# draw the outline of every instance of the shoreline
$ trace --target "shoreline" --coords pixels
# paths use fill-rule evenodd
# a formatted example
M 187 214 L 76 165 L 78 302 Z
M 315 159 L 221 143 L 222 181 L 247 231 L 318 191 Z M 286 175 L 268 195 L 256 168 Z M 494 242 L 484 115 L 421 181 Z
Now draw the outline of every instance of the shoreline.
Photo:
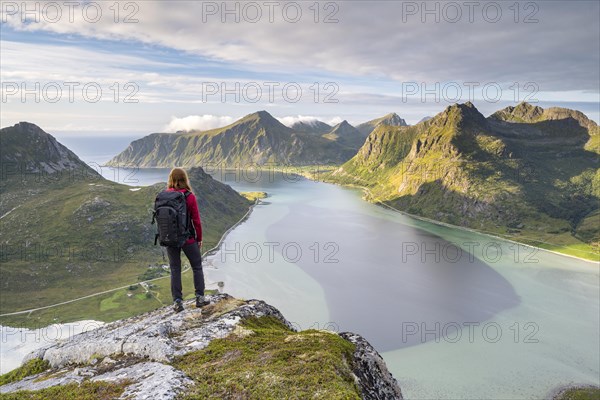
M 421 221 L 448 228 L 460 230 L 471 233 L 476 233 L 507 242 L 551 253 L 558 255 L 575 259 L 598 265 L 600 265 L 600 260 L 592 260 L 569 254 L 559 252 L 555 250 L 552 250 L 507 238 L 486 232 L 477 230 L 472 228 L 455 225 L 441 221 L 434 220 L 429 218 L 409 213 L 395 208 L 383 202 L 377 202 L 369 201 L 366 195 L 361 198 L 368 203 L 388 209 L 393 212 Z M 314 179 L 311 175 L 300 175 L 308 179 L 317 182 L 327 183 L 336 185 L 342 187 L 361 189 L 363 192 L 372 197 L 369 189 L 365 187 L 354 184 L 343 184 L 335 182 Z
M 254 207 L 262 203 L 261 199 L 257 198 L 254 203 L 250 205 L 248 211 L 233 225 L 224 232 L 219 241 L 214 247 L 208 250 L 202 254 L 202 258 L 204 258 L 213 255 L 218 252 L 224 241 L 228 235 L 234 229 L 247 220 L 250 216 L 252 211 L 253 211 Z
M 548 395 L 547 400 L 562 400 L 564 395 L 571 391 L 578 390 L 596 390 L 600 391 L 600 387 L 596 385 L 592 384 L 572 384 L 568 385 L 563 385 L 552 390 Z
M 67 304 L 86 299 L 120 290 L 125 289 L 132 285 L 139 284 L 140 282 L 135 282 L 119 287 L 110 289 L 76 298 L 45 306 L 24 310 L 1 314 L 0 317 L 4 317 L 17 315 L 28 314 L 34 312 Z M 235 228 L 247 220 L 256 205 L 260 204 L 260 199 L 256 199 L 255 203 L 250 205 L 248 211 L 233 225 L 223 233 L 217 245 L 203 253 L 201 258 L 212 255 L 218 251 L 227 235 Z M 171 276 L 167 275 L 143 281 L 142 282 L 152 282 L 168 278 Z M 182 270 L 182 275 L 190 270 L 192 268 L 188 266 L 188 267 Z
M 364 197 L 363 200 L 369 203 L 380 206 L 409 217 L 436 225 L 445 227 L 483 235 L 496 239 L 505 241 L 511 243 L 526 246 L 530 248 L 548 252 L 557 255 L 563 256 L 598 265 L 600 264 L 600 255 L 598 255 L 599 260 L 593 260 L 552 250 L 500 236 L 496 234 L 481 231 L 471 228 L 455 225 L 402 211 L 394 208 L 382 202 L 373 202 Z M 314 182 L 328 183 L 343 187 L 356 188 L 363 190 L 363 192 L 370 193 L 370 190 L 366 187 L 354 184 L 344 184 L 336 182 L 323 180 L 319 176 L 315 177 L 310 171 L 311 168 L 318 168 L 321 166 L 308 165 L 304 166 L 273 166 L 266 168 L 259 168 L 257 170 L 283 173 L 286 168 L 290 174 L 298 175 Z M 166 167 L 140 167 L 120 166 L 119 164 L 118 168 L 134 168 L 145 169 L 168 168 Z M 232 167 L 231 170 L 238 171 L 239 168 Z M 335 168 L 335 166 L 327 166 L 324 168 Z M 326 171 L 317 170 L 319 174 Z M 227 167 L 222 169 L 229 170 Z

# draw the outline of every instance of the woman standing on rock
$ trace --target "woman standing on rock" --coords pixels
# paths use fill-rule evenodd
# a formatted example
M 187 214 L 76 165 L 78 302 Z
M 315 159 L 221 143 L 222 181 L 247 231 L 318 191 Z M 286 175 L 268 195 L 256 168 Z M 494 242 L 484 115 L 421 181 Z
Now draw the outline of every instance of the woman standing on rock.
M 196 307 L 201 307 L 209 303 L 204 296 L 205 285 L 202 267 L 201 248 L 202 250 L 202 230 L 201 221 L 196 196 L 192 193 L 192 189 L 186 171 L 181 168 L 173 168 L 170 173 L 168 179 L 167 192 L 179 191 L 185 195 L 187 213 L 192 224 L 193 229 L 190 230 L 188 239 L 185 242 L 182 247 L 174 246 L 170 246 L 166 247 L 169 260 L 171 275 L 171 291 L 174 302 L 174 308 L 175 312 L 179 312 L 183 310 L 182 281 L 181 276 L 181 249 L 184 252 L 190 263 L 193 273 L 196 301 Z

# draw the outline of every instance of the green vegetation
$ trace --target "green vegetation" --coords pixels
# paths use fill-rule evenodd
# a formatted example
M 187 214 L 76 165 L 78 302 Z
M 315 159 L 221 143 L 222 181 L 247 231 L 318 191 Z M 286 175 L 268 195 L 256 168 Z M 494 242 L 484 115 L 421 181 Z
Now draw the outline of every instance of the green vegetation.
M 85 381 L 81 384 L 73 383 L 52 387 L 35 391 L 19 391 L 14 393 L 0 394 L 0 399 L 7 400 L 104 400 L 112 400 L 120 397 L 129 383 L 125 380 L 118 383 L 98 382 Z
M 40 373 L 49 369 L 49 365 L 48 361 L 45 361 L 38 358 L 35 358 L 23 364 L 17 368 L 7 373 L 0 376 L 0 386 L 13 382 L 19 381 L 23 379 L 28 376 L 34 375 Z
M 379 125 L 371 134 L 353 159 L 323 177 L 328 181 L 364 187 L 368 201 L 381 203 L 410 214 L 468 228 L 591 260 L 599 260 L 600 225 L 598 212 L 600 196 L 600 173 L 598 169 L 598 151 L 592 147 L 600 134 L 596 124 L 577 111 L 556 108 L 545 110 L 525 103 L 497 112 L 486 120 L 471 103 L 452 106 L 428 121 L 409 127 Z
M 355 128 L 360 132 L 366 137 L 377 127 L 380 125 L 395 126 L 407 126 L 406 121 L 398 116 L 396 113 L 391 113 L 382 117 L 360 124 Z
M 311 330 L 296 332 L 290 330 L 274 317 L 253 317 L 246 320 L 227 338 L 213 340 L 205 349 L 185 355 L 175 363 L 176 367 L 182 370 L 197 383 L 183 398 L 188 399 L 232 399 L 236 398 L 253 399 L 270 399 L 287 398 L 291 392 L 299 398 L 344 399 L 360 399 L 359 393 L 353 379 L 351 368 L 354 345 L 335 334 L 323 331 Z
M 351 148 L 355 151 L 359 149 L 365 141 L 367 135 L 362 133 L 351 125 L 345 120 L 335 126 L 331 131 L 320 136 L 330 141 L 336 142 L 343 146 Z
M 202 132 L 194 132 L 173 134 L 161 133 L 152 134 L 131 143 L 127 149 L 112 159 L 108 164 L 114 166 L 159 167 L 169 167 L 175 165 L 217 167 L 245 168 L 256 167 L 337 163 L 341 163 L 351 158 L 360 144 L 351 144 L 341 140 L 329 140 L 318 135 L 294 131 L 281 123 L 264 110 L 249 115 L 225 127 Z
M 252 202 L 256 202 L 256 200 L 266 198 L 268 193 L 264 192 L 260 192 L 256 191 L 257 192 L 241 192 L 240 194 L 247 199 Z
M 95 320 L 105 322 L 110 322 L 147 312 L 172 303 L 170 288 L 170 276 L 165 276 L 152 282 L 152 286 L 147 292 L 141 287 L 132 292 L 128 287 L 100 295 L 78 300 L 74 302 L 21 315 L 5 316 L 0 318 L 0 324 L 8 326 L 17 326 L 32 329 L 40 328 L 51 324 L 85 320 Z M 182 273 L 184 297 L 189 300 L 194 297 L 192 274 L 189 270 Z M 217 290 L 206 290 L 205 294 L 212 294 Z
M 49 309 L 21 315 L 0 317 L 0 323 L 16 326 L 37 326 L 41 322 L 66 322 L 82 319 L 96 318 L 103 321 L 122 318 L 160 306 L 169 296 L 162 296 L 158 302 L 155 296 L 126 298 L 127 286 L 165 274 L 160 268 L 150 272 L 148 266 L 164 264 L 160 246 L 153 246 L 156 227 L 151 224 L 151 213 L 155 196 L 166 184 L 158 184 L 132 191 L 130 187 L 104 179 L 48 134 L 32 124 L 19 124 L 0 131 L 3 165 L 14 165 L 16 170 L 0 179 L 2 228 L 0 232 L 1 258 L 0 272 L 2 276 L 0 303 L 0 314 L 46 306 L 121 287 L 122 290 L 68 304 L 58 309 Z M 246 213 L 251 203 L 228 186 L 214 180 L 199 168 L 189 169 L 191 185 L 195 188 L 203 224 L 203 236 L 205 249 L 217 244 L 223 233 Z M 56 169 L 54 173 L 28 172 L 44 168 L 51 164 Z M 27 163 L 18 163 L 11 158 L 14 153 L 27 151 L 21 155 Z M 27 147 L 22 142 L 24 136 L 36 145 Z
M 145 281 L 154 279 L 158 278 L 162 276 L 169 275 L 169 272 L 164 270 L 161 266 L 152 266 L 145 270 L 143 274 L 141 274 L 138 278 L 139 281 Z
M 566 390 L 562 392 L 556 397 L 552 400 L 600 400 L 600 387 L 585 387 L 583 388 L 575 388 Z

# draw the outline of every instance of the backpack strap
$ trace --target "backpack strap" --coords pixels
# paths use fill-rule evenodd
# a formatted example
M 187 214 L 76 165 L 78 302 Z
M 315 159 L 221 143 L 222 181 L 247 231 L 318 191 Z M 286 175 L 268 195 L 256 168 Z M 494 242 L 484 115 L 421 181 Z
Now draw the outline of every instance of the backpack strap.
M 195 238 L 196 234 L 196 232 L 192 222 L 191 215 L 191 214 L 188 209 L 187 216 L 187 223 L 190 236 Z M 186 208 L 187 206 L 187 199 L 188 197 L 191 193 L 191 191 L 187 190 L 184 194 L 186 201 Z

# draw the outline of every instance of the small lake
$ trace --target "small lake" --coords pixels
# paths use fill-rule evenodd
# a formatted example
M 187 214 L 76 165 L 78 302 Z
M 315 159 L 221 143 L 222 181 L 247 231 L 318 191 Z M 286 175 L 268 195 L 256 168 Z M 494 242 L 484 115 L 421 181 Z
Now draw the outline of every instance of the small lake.
M 226 292 L 241 298 L 259 298 L 275 306 L 300 329 L 315 328 L 357 332 L 369 340 L 383 356 L 408 399 L 536 399 L 545 397 L 557 386 L 569 384 L 599 384 L 600 364 L 600 280 L 598 264 L 567 257 L 463 230 L 441 226 L 412 218 L 363 201 L 360 191 L 280 173 L 246 174 L 216 171 L 214 177 L 241 191 L 266 191 L 269 195 L 263 204 L 256 206 L 249 219 L 229 234 L 220 252 L 205 259 L 207 280 L 224 282 Z M 168 169 L 142 169 L 128 172 L 138 186 L 166 180 Z

